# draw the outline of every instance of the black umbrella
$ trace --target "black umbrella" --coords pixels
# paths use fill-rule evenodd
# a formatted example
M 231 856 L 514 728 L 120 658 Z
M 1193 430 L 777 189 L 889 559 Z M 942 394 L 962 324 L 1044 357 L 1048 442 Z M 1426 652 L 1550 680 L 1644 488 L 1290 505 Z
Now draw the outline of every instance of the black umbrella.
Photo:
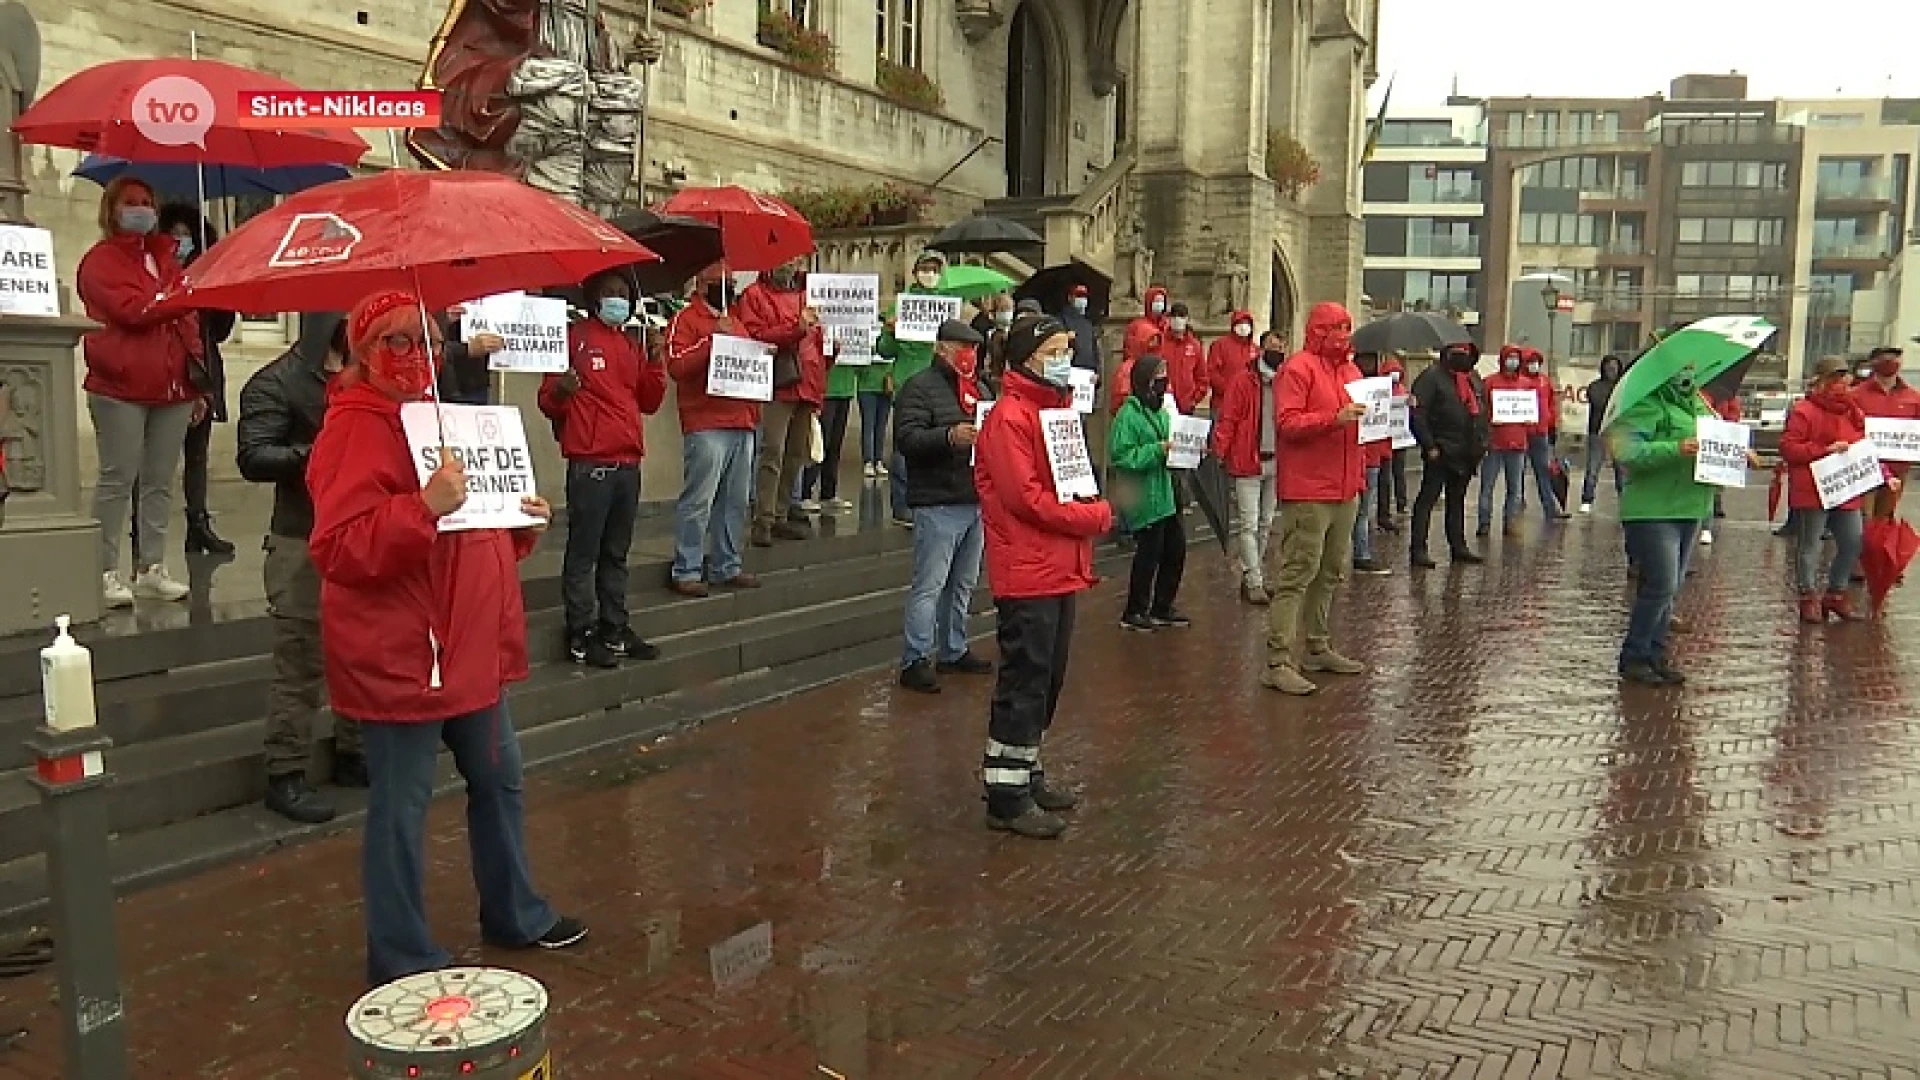
M 1014 221 L 986 215 L 976 215 L 956 222 L 946 228 L 927 245 L 930 249 L 950 254 L 984 254 L 1003 253 L 1044 246 L 1045 240 L 1030 229 Z
M 1741 386 L 1753 367 L 1759 355 L 1759 350 L 1755 350 L 1716 377 L 1701 389 L 1716 405 L 1738 395 Z
M 660 214 L 647 210 L 635 210 L 620 214 L 611 221 L 616 228 L 661 257 L 661 262 L 640 264 L 627 269 L 642 294 L 678 293 L 688 280 L 701 270 L 723 258 L 721 231 L 711 223 L 688 217 Z
M 1442 346 L 1469 342 L 1471 338 L 1465 328 L 1442 315 L 1431 312 L 1403 312 L 1373 321 L 1358 329 L 1352 336 L 1353 351 L 1375 353 L 1404 352 L 1408 353 L 1437 352 Z
M 1112 282 L 1106 275 L 1084 264 L 1076 262 L 1041 269 L 1014 290 L 1015 301 L 1031 298 L 1038 302 L 1047 313 L 1056 314 L 1064 310 L 1074 287 L 1083 286 L 1088 289 L 1088 317 L 1097 322 L 1108 313 Z
M 1213 531 L 1223 553 L 1230 553 L 1230 535 L 1227 510 L 1233 485 L 1217 457 L 1208 453 L 1193 472 L 1188 488 Z

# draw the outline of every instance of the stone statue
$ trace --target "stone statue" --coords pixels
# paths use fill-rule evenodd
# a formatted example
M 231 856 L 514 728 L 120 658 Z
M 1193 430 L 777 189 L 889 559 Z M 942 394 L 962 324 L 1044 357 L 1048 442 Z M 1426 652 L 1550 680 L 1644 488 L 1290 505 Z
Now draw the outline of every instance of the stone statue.
M 1213 313 L 1218 314 L 1227 314 L 1234 311 L 1245 310 L 1249 300 L 1249 269 L 1238 257 L 1235 250 L 1230 242 L 1223 242 L 1214 273 L 1213 288 Z
M 4 475 L 0 482 L 14 491 L 36 492 L 44 489 L 46 482 L 46 462 L 41 451 L 44 396 L 35 370 L 24 367 L 0 368 L 0 457 L 4 457 Z
M 24 199 L 27 189 L 21 142 L 10 130 L 12 122 L 23 112 L 30 101 L 38 75 L 40 47 L 38 31 L 30 13 L 20 4 L 8 1 L 0 3 L 0 222 L 26 223 Z
M 1143 302 L 1147 291 L 1152 286 L 1155 252 L 1147 245 L 1143 221 L 1136 215 L 1130 221 L 1121 248 L 1122 253 L 1128 256 L 1129 268 L 1129 298 Z
M 626 73 L 624 59 L 597 14 L 589 18 L 588 0 L 455 0 L 430 48 L 421 86 L 443 91 L 441 127 L 417 130 L 407 140 L 414 155 L 431 168 L 492 170 L 521 177 L 530 185 L 578 203 L 606 217 L 619 210 L 630 176 L 643 96 L 642 81 Z

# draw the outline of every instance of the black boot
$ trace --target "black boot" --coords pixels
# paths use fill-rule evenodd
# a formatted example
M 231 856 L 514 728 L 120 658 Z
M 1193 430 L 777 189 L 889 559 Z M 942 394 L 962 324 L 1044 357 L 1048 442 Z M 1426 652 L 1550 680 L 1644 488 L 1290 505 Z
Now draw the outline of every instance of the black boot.
M 218 536 L 212 528 L 210 515 L 204 512 L 189 515 L 185 543 L 186 554 L 233 555 L 236 549 L 234 544 Z
M 314 825 L 330 822 L 336 815 L 336 809 L 321 798 L 308 784 L 304 775 L 293 773 L 270 778 L 265 804 L 268 809 L 296 823 Z

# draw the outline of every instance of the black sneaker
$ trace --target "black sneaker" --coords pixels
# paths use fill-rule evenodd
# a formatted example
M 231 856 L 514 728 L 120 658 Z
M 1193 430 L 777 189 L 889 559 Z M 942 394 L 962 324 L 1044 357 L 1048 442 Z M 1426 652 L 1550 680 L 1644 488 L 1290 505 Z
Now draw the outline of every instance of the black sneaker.
M 608 649 L 618 658 L 642 661 L 650 661 L 658 658 L 660 649 L 636 634 L 630 625 L 616 630 L 601 629 L 600 636 L 607 644 Z
M 1148 617 L 1155 628 L 1186 628 L 1191 626 L 1191 620 L 1176 609 L 1171 609 L 1163 614 L 1153 614 Z
M 1355 573 L 1374 576 L 1386 576 L 1391 574 L 1391 569 L 1381 561 L 1377 559 L 1355 559 L 1352 566 Z
M 1450 562 L 1466 565 L 1476 565 L 1485 563 L 1484 557 L 1468 549 L 1461 550 L 1450 555 Z
M 589 930 L 585 923 L 577 919 L 565 916 L 561 916 L 552 927 L 532 944 L 542 949 L 555 950 L 568 948 L 581 942 L 588 936 Z
M 1038 839 L 1051 839 L 1059 837 L 1067 829 L 1067 822 L 1057 815 L 1042 809 L 1034 804 L 1017 816 L 1009 818 L 997 816 L 989 812 L 986 819 L 987 827 L 992 830 L 1010 832 L 1020 836 Z
M 1627 681 L 1651 687 L 1665 687 L 1677 685 L 1673 678 L 1677 673 L 1646 662 L 1637 662 L 1624 665 L 1620 668 L 1620 676 Z
M 1053 813 L 1069 812 L 1076 809 L 1080 803 L 1079 797 L 1067 790 L 1050 787 L 1043 781 L 1037 781 L 1030 787 L 1030 795 L 1035 805 L 1041 809 Z
M 618 667 L 619 658 L 608 644 L 596 633 L 590 631 L 569 635 L 568 651 L 571 661 L 577 665 L 606 669 Z
M 1146 615 L 1134 613 L 1124 614 L 1120 622 L 1120 628 L 1138 632 L 1152 632 L 1157 628 L 1155 622 Z
M 1410 566 L 1415 569 L 1436 569 L 1438 564 L 1430 555 L 1424 552 L 1414 552 L 1409 555 Z
M 1671 686 L 1680 686 L 1686 683 L 1686 676 L 1664 659 L 1653 664 L 1653 669 Z
M 333 806 L 322 799 L 308 784 L 304 775 L 294 773 L 270 778 L 265 804 L 269 810 L 298 824 L 315 825 L 332 821 L 337 812 Z
M 941 692 L 941 686 L 932 661 L 924 658 L 901 670 L 899 677 L 900 688 L 919 693 L 936 694 Z
M 938 673 L 976 676 L 992 674 L 996 668 L 992 662 L 968 650 L 959 657 L 950 661 L 942 661 L 935 666 Z

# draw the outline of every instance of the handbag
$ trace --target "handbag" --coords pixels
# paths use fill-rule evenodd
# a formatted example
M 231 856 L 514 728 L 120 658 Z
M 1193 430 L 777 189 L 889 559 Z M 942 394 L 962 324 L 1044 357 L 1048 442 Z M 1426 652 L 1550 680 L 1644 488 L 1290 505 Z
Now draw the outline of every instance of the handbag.
M 780 349 L 774 354 L 772 383 L 776 390 L 791 388 L 802 380 L 802 369 L 797 349 Z

